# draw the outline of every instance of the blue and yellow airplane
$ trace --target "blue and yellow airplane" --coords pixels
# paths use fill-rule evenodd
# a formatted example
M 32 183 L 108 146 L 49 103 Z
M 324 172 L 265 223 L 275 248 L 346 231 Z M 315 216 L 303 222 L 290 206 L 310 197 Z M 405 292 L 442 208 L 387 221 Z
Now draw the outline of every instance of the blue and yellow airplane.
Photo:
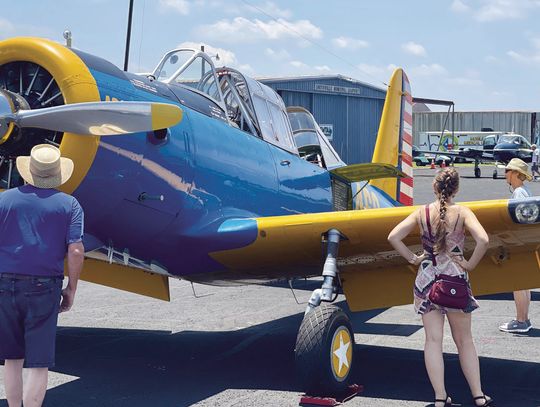
M 40 142 L 55 144 L 76 163 L 74 175 L 61 189 L 77 197 L 85 211 L 85 263 L 82 279 L 159 299 L 169 300 L 169 277 L 209 284 L 231 284 L 323 275 L 322 287 L 313 292 L 298 336 L 295 353 L 302 385 L 310 392 L 337 391 L 347 386 L 354 357 L 354 334 L 346 313 L 330 304 L 342 291 L 352 312 L 410 303 L 416 270 L 403 261 L 386 242 L 390 229 L 414 210 L 412 167 L 412 96 L 407 76 L 398 68 L 390 80 L 372 163 L 346 166 L 328 143 L 310 113 L 300 108 L 286 109 L 280 97 L 271 89 L 231 68 L 215 68 L 211 58 L 199 50 L 179 49 L 167 53 L 152 74 L 131 74 L 98 57 L 44 39 L 17 38 L 0 41 L 0 175 L 0 189 L 14 188 L 23 182 L 14 169 L 14 160 Z M 531 199 L 523 201 L 497 200 L 465 203 L 473 210 L 490 235 L 490 250 L 471 277 L 474 290 L 479 295 L 540 286 L 540 200 Z M 405 242 L 420 250 L 418 233 Z M 465 246 L 469 254 L 472 245 L 469 240 Z

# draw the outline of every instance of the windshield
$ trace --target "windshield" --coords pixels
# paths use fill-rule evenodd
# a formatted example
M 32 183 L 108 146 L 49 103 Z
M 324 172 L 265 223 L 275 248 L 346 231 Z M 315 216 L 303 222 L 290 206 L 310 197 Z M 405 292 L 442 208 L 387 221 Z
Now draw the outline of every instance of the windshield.
M 499 143 L 510 143 L 519 144 L 520 142 L 519 137 L 506 135 L 505 136 L 501 136 L 499 140 Z
M 315 130 L 313 121 L 309 115 L 302 111 L 289 111 L 288 114 L 291 125 L 293 131 L 304 130 Z
M 193 56 L 195 50 L 176 50 L 166 55 L 164 61 L 155 69 L 154 74 L 155 78 L 161 81 L 166 81 Z
M 192 49 L 178 49 L 167 53 L 153 73 L 154 78 L 165 83 L 173 83 L 189 87 L 199 92 L 207 95 L 219 103 L 222 101 L 221 91 L 218 86 L 218 82 L 213 63 L 208 55 L 201 51 L 197 51 Z

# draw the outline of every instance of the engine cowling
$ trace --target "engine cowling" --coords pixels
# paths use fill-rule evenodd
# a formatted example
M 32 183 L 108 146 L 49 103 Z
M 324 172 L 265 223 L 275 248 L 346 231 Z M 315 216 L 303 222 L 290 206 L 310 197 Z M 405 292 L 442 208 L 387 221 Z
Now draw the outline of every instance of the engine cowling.
M 28 107 L 32 109 L 72 103 L 100 101 L 100 97 L 96 82 L 86 64 L 70 49 L 58 43 L 44 39 L 28 37 L 22 37 L 0 41 L 0 87 L 17 94 L 26 101 Z M 75 170 L 70 180 L 58 189 L 71 194 L 80 184 L 90 169 L 99 145 L 99 136 L 80 136 L 70 133 L 61 134 L 41 129 L 15 129 L 5 133 L 0 142 L 0 176 L 11 176 L 15 170 L 13 163 L 18 155 L 28 155 L 34 145 L 46 142 L 59 145 L 63 156 L 70 158 L 75 162 Z M 17 186 L 15 181 L 10 187 Z

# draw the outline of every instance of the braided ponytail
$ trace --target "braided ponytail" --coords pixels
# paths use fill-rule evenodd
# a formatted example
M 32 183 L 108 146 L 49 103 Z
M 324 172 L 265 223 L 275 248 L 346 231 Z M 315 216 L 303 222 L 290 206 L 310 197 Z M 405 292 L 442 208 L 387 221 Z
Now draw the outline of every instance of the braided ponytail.
M 439 214 L 435 222 L 436 225 L 434 251 L 440 253 L 446 249 L 447 220 L 446 217 L 448 200 L 457 192 L 459 185 L 459 173 L 453 168 L 446 168 L 438 173 L 435 178 L 434 183 L 435 191 L 438 196 L 439 204 Z

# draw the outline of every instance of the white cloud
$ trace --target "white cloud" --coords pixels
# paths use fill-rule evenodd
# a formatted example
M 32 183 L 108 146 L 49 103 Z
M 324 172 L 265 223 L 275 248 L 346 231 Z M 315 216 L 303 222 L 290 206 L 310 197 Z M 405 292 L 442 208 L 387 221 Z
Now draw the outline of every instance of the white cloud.
M 282 19 L 266 21 L 268 22 L 257 19 L 250 20 L 243 17 L 237 17 L 232 20 L 223 19 L 213 24 L 201 26 L 198 30 L 199 34 L 204 35 L 209 38 L 222 42 L 233 41 L 236 43 L 245 42 L 255 42 L 259 40 L 276 40 L 288 38 L 298 38 L 302 37 L 312 39 L 317 39 L 322 37 L 322 30 L 307 20 L 300 20 L 293 22 Z
M 367 41 L 363 40 L 346 37 L 341 36 L 341 37 L 334 38 L 332 41 L 335 46 L 339 48 L 352 49 L 352 50 L 369 47 L 369 43 Z
M 512 50 L 511 50 L 506 53 L 509 57 L 518 62 L 523 63 L 536 63 L 540 62 L 540 54 L 538 51 L 530 53 L 525 54 Z
M 330 67 L 326 66 L 328 65 L 323 65 L 321 66 L 315 66 L 314 69 L 321 72 L 327 72 L 331 71 Z
M 532 63 L 537 64 L 540 60 L 540 38 L 534 37 L 529 39 L 533 48 L 526 51 L 522 51 L 510 50 L 506 52 L 506 55 L 515 61 L 522 63 Z
M 287 51 L 283 49 L 279 50 L 275 50 L 271 48 L 266 48 L 265 51 L 265 55 L 275 60 L 281 60 L 290 59 L 290 55 Z
M 435 63 L 431 64 L 422 64 L 411 69 L 411 73 L 416 76 L 439 76 L 447 74 L 447 70 L 442 66 L 438 64 Z
M 412 41 L 409 41 L 401 46 L 402 50 L 407 53 L 411 55 L 418 56 L 426 56 L 427 54 L 425 48 L 421 45 Z
M 159 5 L 164 9 L 171 9 L 182 15 L 188 15 L 190 11 L 190 5 L 188 1 L 186 0 L 160 0 Z
M 529 13 L 531 9 L 540 7 L 540 2 L 536 0 L 484 0 L 484 5 L 475 13 L 475 19 L 481 22 L 488 22 L 513 19 L 521 19 L 526 17 Z
M 216 60 L 214 57 L 213 60 L 214 64 L 218 66 L 225 65 L 230 66 L 234 66 L 238 65 L 237 58 L 233 52 L 222 48 L 214 47 L 210 45 L 202 43 L 190 42 L 184 42 L 180 44 L 179 43 L 178 48 L 191 48 L 200 49 L 201 45 L 204 45 L 206 53 L 212 57 L 219 55 L 219 61 L 216 62 Z
M 485 62 L 492 63 L 500 62 L 498 61 L 500 60 L 496 57 L 492 55 L 489 55 L 484 58 Z
M 454 0 L 451 5 L 451 10 L 455 12 L 460 13 L 468 12 L 470 9 L 471 8 L 467 5 L 461 0 Z
M 306 64 L 300 61 L 294 60 L 296 61 L 291 61 L 290 64 L 291 65 L 296 68 L 299 68 L 306 69 L 310 67 Z

